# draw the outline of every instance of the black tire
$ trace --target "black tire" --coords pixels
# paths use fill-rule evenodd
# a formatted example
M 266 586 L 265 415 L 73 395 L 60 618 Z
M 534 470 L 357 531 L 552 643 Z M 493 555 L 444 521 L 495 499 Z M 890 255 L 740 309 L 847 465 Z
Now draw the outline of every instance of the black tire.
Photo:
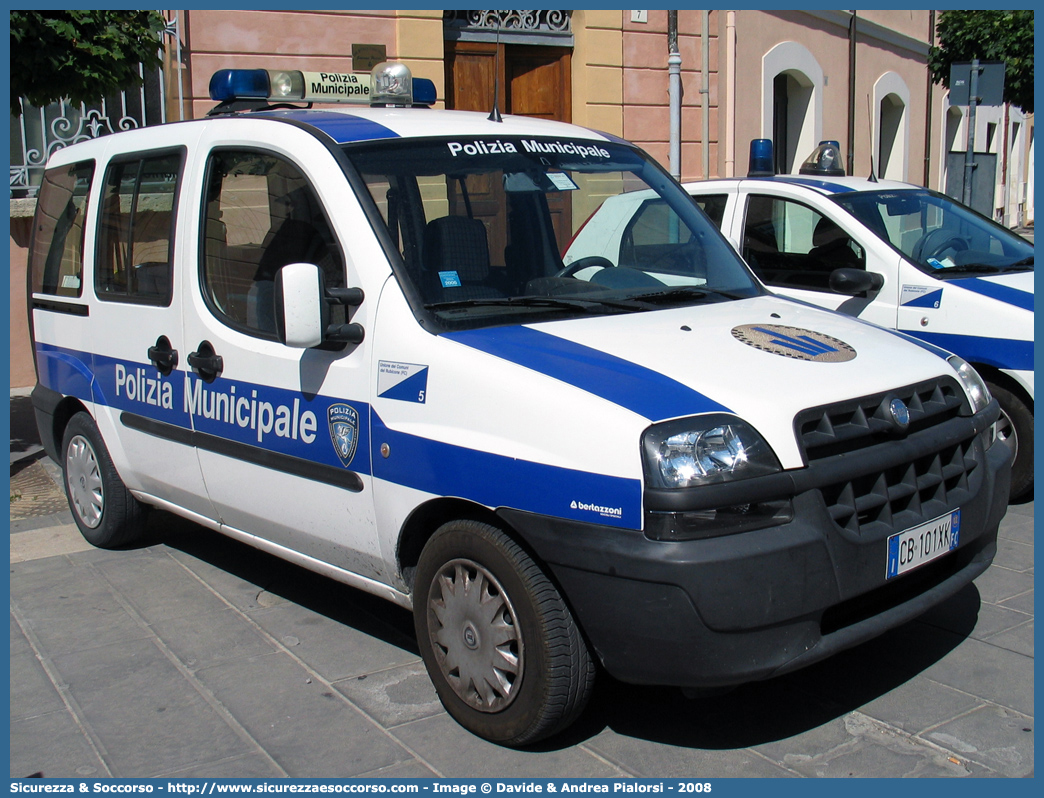
M 1015 454 L 1012 469 L 1010 500 L 1015 501 L 1026 495 L 1033 488 L 1033 477 L 1034 431 L 1033 412 L 1021 396 L 993 383 L 987 383 L 989 390 L 998 401 L 1001 407 L 1002 414 L 997 426 L 998 437 L 1008 442 L 1013 447 Z
M 86 540 L 96 547 L 114 548 L 130 544 L 142 536 L 148 508 L 138 501 L 126 488 L 119 476 L 94 421 L 88 413 L 80 412 L 73 416 L 66 428 L 62 449 L 62 467 L 69 506 L 76 524 Z
M 445 709 L 464 727 L 480 737 L 507 746 L 522 746 L 550 736 L 569 725 L 582 712 L 594 685 L 595 667 L 581 634 L 559 592 L 535 562 L 499 528 L 473 521 L 454 521 L 441 526 L 424 547 L 417 567 L 414 596 L 414 620 L 421 655 Z

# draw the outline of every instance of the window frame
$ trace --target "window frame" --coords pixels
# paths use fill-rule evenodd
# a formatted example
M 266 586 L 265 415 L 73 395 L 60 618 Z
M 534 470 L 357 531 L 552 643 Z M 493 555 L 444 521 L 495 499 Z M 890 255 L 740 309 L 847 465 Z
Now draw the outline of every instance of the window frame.
M 99 301 L 162 307 L 170 307 L 175 293 L 175 263 L 177 224 L 187 158 L 187 146 L 176 146 L 116 154 L 106 162 L 100 189 L 99 206 L 95 221 L 94 272 L 93 278 L 94 294 Z M 108 217 L 104 207 L 113 166 L 131 164 L 136 162 L 140 165 L 148 160 L 160 158 L 175 154 L 178 159 L 177 174 L 173 191 L 167 252 L 168 281 L 165 295 L 157 296 L 125 292 L 106 291 L 100 283 L 100 276 L 103 268 L 109 261 L 102 251 L 107 241 L 102 227 Z M 141 183 L 139 177 L 132 195 L 131 226 L 133 231 L 133 217 L 138 211 Z
M 215 157 L 223 154 L 250 155 L 274 158 L 292 166 L 311 191 L 328 231 L 330 238 L 328 245 L 339 260 L 343 286 L 347 284 L 347 270 L 348 262 L 344 248 L 338 236 L 325 203 L 313 180 L 297 161 L 278 151 L 258 146 L 240 146 L 224 144 L 210 148 L 206 154 L 204 171 L 199 200 L 199 214 L 198 239 L 196 247 L 197 258 L 195 279 L 205 305 L 215 319 L 226 327 L 259 340 L 279 342 L 278 330 L 274 329 L 270 331 L 241 322 L 229 315 L 216 304 L 207 281 L 207 228 L 209 195 L 215 162 Z M 343 344 L 323 343 L 320 348 L 343 348 Z M 321 266 L 320 271 L 327 286 L 326 276 Z
M 36 212 L 34 216 L 28 266 L 29 293 L 61 299 L 83 299 L 86 254 L 85 247 L 91 209 L 91 194 L 94 189 L 97 170 L 97 161 L 91 158 L 46 170 L 41 185 L 41 196 L 38 200 Z M 36 245 L 43 242 L 43 222 L 41 218 L 45 195 L 52 193 L 47 190 L 49 176 L 61 171 L 66 175 L 89 167 L 87 191 L 84 195 L 83 216 L 80 227 L 78 284 L 75 295 L 61 293 L 61 286 L 55 283 L 54 290 L 48 290 L 47 271 L 54 249 L 59 217 L 54 217 L 54 224 L 46 235 L 47 249 L 43 254 Z M 63 235 L 57 277 L 61 277 L 61 264 L 64 259 L 72 226 Z M 66 206 L 75 195 L 75 188 L 67 197 Z M 39 274 L 39 290 L 37 290 L 37 278 Z
M 763 274 L 764 266 L 756 265 L 757 259 L 751 260 L 748 253 L 747 240 L 748 222 L 753 200 L 768 200 L 774 203 L 787 203 L 797 206 L 818 216 L 810 233 L 813 243 L 807 253 L 787 252 L 785 247 L 779 247 L 779 233 L 777 229 L 777 253 L 782 256 L 799 256 L 807 258 L 815 248 L 814 242 L 815 228 L 823 218 L 836 225 L 848 238 L 853 243 L 862 250 L 861 265 L 851 267 L 867 272 L 867 248 L 825 212 L 797 198 L 774 194 L 752 192 L 747 194 L 743 209 L 743 218 L 740 230 L 740 253 L 760 281 L 773 288 L 808 291 L 824 294 L 833 294 L 828 285 L 822 286 L 798 284 L 774 279 L 770 280 Z M 773 271 L 821 275 L 829 271 L 805 268 L 780 268 Z M 853 255 L 858 256 L 853 249 Z

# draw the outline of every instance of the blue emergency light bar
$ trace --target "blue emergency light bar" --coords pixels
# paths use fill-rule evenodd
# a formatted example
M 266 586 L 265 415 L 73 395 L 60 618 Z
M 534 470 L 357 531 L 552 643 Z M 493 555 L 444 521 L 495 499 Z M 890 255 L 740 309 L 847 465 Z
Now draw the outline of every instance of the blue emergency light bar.
M 799 169 L 799 174 L 819 176 L 845 176 L 846 172 L 843 165 L 838 141 L 826 140 L 821 142 Z M 770 177 L 775 175 L 773 152 L 773 142 L 769 139 L 753 139 L 750 143 L 750 149 L 748 177 Z
M 349 103 L 354 104 L 408 106 L 416 105 L 431 106 L 436 100 L 436 86 L 431 80 L 413 77 L 403 63 L 383 62 L 375 67 L 367 78 L 354 73 L 308 72 L 292 70 L 240 69 L 223 69 L 215 72 L 210 81 L 209 90 L 211 99 L 220 102 L 240 101 Z
M 750 142 L 750 148 L 748 176 L 753 177 L 769 177 L 775 175 L 773 151 L 773 145 L 771 139 L 755 139 Z

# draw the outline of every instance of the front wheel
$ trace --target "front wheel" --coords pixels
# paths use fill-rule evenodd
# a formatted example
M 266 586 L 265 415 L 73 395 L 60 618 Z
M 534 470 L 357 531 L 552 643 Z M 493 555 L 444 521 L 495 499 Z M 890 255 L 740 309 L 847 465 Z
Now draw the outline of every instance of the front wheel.
M 997 423 L 997 437 L 1012 447 L 1014 454 L 1012 469 L 1010 499 L 1013 501 L 1021 498 L 1029 492 L 1033 485 L 1033 459 L 1034 437 L 1033 411 L 1020 396 L 1002 387 L 992 383 L 987 383 L 990 392 L 997 399 L 1001 409 L 1001 416 Z
M 520 746 L 545 738 L 568 726 L 583 710 L 594 684 L 595 667 L 582 636 L 560 594 L 540 568 L 510 537 L 496 527 L 474 521 L 456 521 L 443 525 L 426 544 L 417 567 L 414 598 L 414 618 L 419 647 L 427 669 L 445 708 L 463 727 L 484 738 L 503 745 Z
M 63 444 L 63 469 L 66 492 L 74 520 L 85 539 L 93 545 L 104 548 L 113 548 L 131 543 L 143 534 L 147 510 L 125 487 L 110 457 L 95 423 L 88 413 L 80 412 L 73 416 L 66 428 Z

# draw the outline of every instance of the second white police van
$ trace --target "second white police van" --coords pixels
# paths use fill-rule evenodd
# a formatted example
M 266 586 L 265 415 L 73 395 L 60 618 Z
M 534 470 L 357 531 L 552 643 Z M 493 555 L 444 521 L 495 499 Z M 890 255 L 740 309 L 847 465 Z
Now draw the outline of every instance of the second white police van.
M 903 623 L 963 588 L 991 564 L 1009 489 L 1011 449 L 994 435 L 999 407 L 974 369 L 946 352 L 854 319 L 769 294 L 677 183 L 639 149 L 611 136 L 558 122 L 415 107 L 434 100 L 434 89 L 392 64 L 374 73 L 373 108 L 314 110 L 270 106 L 314 97 L 324 85 L 358 86 L 355 76 L 223 71 L 211 83 L 218 106 L 209 118 L 113 135 L 55 152 L 40 190 L 31 254 L 30 299 L 38 382 L 33 398 L 45 447 L 62 465 L 74 518 L 88 541 L 107 548 L 130 544 L 140 535 L 147 507 L 161 508 L 413 610 L 421 654 L 445 708 L 466 728 L 500 744 L 523 745 L 559 731 L 583 710 L 598 667 L 631 683 L 713 687 L 764 679 L 807 665 Z M 663 210 L 626 241 L 630 262 L 608 264 L 595 253 L 564 264 L 561 256 L 579 226 L 610 196 L 653 191 Z

